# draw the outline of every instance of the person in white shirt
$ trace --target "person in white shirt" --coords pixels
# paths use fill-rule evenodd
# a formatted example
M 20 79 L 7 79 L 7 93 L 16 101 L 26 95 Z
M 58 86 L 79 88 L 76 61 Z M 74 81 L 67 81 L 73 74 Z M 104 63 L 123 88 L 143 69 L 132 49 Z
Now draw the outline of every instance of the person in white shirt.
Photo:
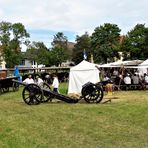
M 139 84 L 139 78 L 137 74 L 136 73 L 132 76 L 133 84 Z
M 110 78 L 106 75 L 105 74 L 103 81 L 108 81 Z
M 28 78 L 26 78 L 23 82 L 27 84 L 31 84 L 34 83 L 34 80 L 33 80 L 31 75 L 29 75 Z
M 124 83 L 127 84 L 131 84 L 131 79 L 128 73 L 127 76 L 124 77 Z
M 53 89 L 53 92 L 59 93 L 58 89 L 59 87 L 59 82 L 58 78 L 54 73 L 53 77 L 53 81 L 52 85 Z
M 38 76 L 36 76 L 36 81 L 35 81 L 38 86 L 42 86 L 43 84 L 43 80 Z
M 148 76 L 145 72 L 144 76 L 144 80 L 145 84 L 148 84 Z
M 130 75 L 128 73 L 124 78 L 123 80 L 126 85 L 125 89 L 128 90 L 130 89 L 131 79 Z

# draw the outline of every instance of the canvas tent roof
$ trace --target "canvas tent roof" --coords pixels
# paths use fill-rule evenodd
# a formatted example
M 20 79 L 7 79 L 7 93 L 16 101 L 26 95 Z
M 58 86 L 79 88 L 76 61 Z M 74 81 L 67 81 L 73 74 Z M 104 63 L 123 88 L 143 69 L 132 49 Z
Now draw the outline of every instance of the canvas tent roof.
M 144 61 L 140 64 L 138 65 L 141 66 L 147 66 L 148 68 L 148 59 Z
M 75 66 L 70 69 L 69 81 L 68 94 L 71 93 L 75 93 L 79 94 L 81 93 L 82 85 L 83 85 L 88 82 L 90 82 L 95 83 L 100 81 L 99 76 L 99 71 L 96 67 L 95 68 L 96 64 L 90 63 L 84 60 L 82 62 Z
M 143 74 L 148 72 L 148 59 L 146 60 L 140 64 L 139 63 L 138 70 L 141 75 L 145 75 Z
M 137 66 L 144 61 L 140 60 L 132 60 L 130 61 L 118 61 L 106 64 L 100 65 L 97 66 L 100 67 L 105 67 L 103 68 L 108 67 L 116 67 L 125 66 L 126 68 L 126 66 L 130 68 L 129 66 Z

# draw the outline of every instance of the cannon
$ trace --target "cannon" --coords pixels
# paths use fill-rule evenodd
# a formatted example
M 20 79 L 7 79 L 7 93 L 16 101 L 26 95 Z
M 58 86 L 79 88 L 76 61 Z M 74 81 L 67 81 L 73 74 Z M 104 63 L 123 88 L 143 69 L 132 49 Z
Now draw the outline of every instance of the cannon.
M 103 90 L 99 83 L 94 84 L 90 82 L 89 82 L 82 86 L 82 89 L 81 94 L 83 95 L 79 97 L 81 98 L 74 98 L 57 93 L 52 91 L 50 87 L 47 83 L 44 82 L 42 86 L 37 86 L 39 85 L 32 83 L 34 84 L 28 84 L 28 85 L 22 82 L 15 80 L 13 80 L 13 82 L 18 83 L 25 86 L 22 92 L 22 96 L 25 103 L 29 105 L 34 105 L 45 102 L 52 101 L 52 99 L 56 98 L 56 99 L 69 103 L 76 103 L 83 99 L 88 103 L 100 103 L 103 98 Z

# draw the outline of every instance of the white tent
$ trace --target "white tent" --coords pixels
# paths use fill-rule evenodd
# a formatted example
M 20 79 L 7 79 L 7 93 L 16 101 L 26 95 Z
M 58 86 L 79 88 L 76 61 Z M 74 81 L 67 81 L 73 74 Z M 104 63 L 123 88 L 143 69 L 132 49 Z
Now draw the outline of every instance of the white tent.
M 148 68 L 148 59 L 144 61 L 140 64 L 138 65 L 141 66 L 147 66 Z
M 95 66 L 95 64 L 87 62 L 88 61 L 83 60 L 82 62 L 75 66 L 70 69 L 69 81 L 68 94 L 73 93 L 79 94 L 81 93 L 82 85 L 83 85 L 88 82 L 90 82 L 95 83 L 100 81 L 99 76 L 99 71 Z
M 140 60 L 133 60 L 129 61 L 118 61 L 111 63 L 104 64 L 102 65 L 98 65 L 98 67 L 105 67 L 103 68 L 112 67 L 117 67 L 126 66 L 124 67 L 129 66 L 127 67 L 132 66 L 136 66 L 142 63 L 144 61 Z
M 145 75 L 143 74 L 148 72 L 148 59 L 146 60 L 140 64 L 139 64 L 138 68 L 140 68 L 138 70 L 140 74 L 141 75 Z
M 117 61 L 117 62 L 108 63 L 106 64 L 98 65 L 98 67 L 108 68 L 109 67 L 120 67 L 122 63 L 121 61 Z

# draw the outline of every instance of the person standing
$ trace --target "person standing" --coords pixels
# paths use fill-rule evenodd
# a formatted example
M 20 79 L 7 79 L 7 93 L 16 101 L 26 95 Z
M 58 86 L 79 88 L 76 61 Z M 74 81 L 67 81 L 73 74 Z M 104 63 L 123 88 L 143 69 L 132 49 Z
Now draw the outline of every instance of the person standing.
M 43 86 L 43 81 L 37 74 L 36 79 L 36 81 L 35 81 L 38 86 Z
M 14 74 L 14 76 L 16 76 L 19 82 L 20 80 L 21 82 L 21 78 L 18 67 L 15 67 Z
M 58 91 L 59 86 L 59 82 L 58 78 L 54 73 L 53 78 L 52 88 L 53 86 L 53 92 L 59 93 L 59 89 Z
M 148 84 L 148 76 L 145 72 L 144 74 L 144 83 L 147 84 Z

